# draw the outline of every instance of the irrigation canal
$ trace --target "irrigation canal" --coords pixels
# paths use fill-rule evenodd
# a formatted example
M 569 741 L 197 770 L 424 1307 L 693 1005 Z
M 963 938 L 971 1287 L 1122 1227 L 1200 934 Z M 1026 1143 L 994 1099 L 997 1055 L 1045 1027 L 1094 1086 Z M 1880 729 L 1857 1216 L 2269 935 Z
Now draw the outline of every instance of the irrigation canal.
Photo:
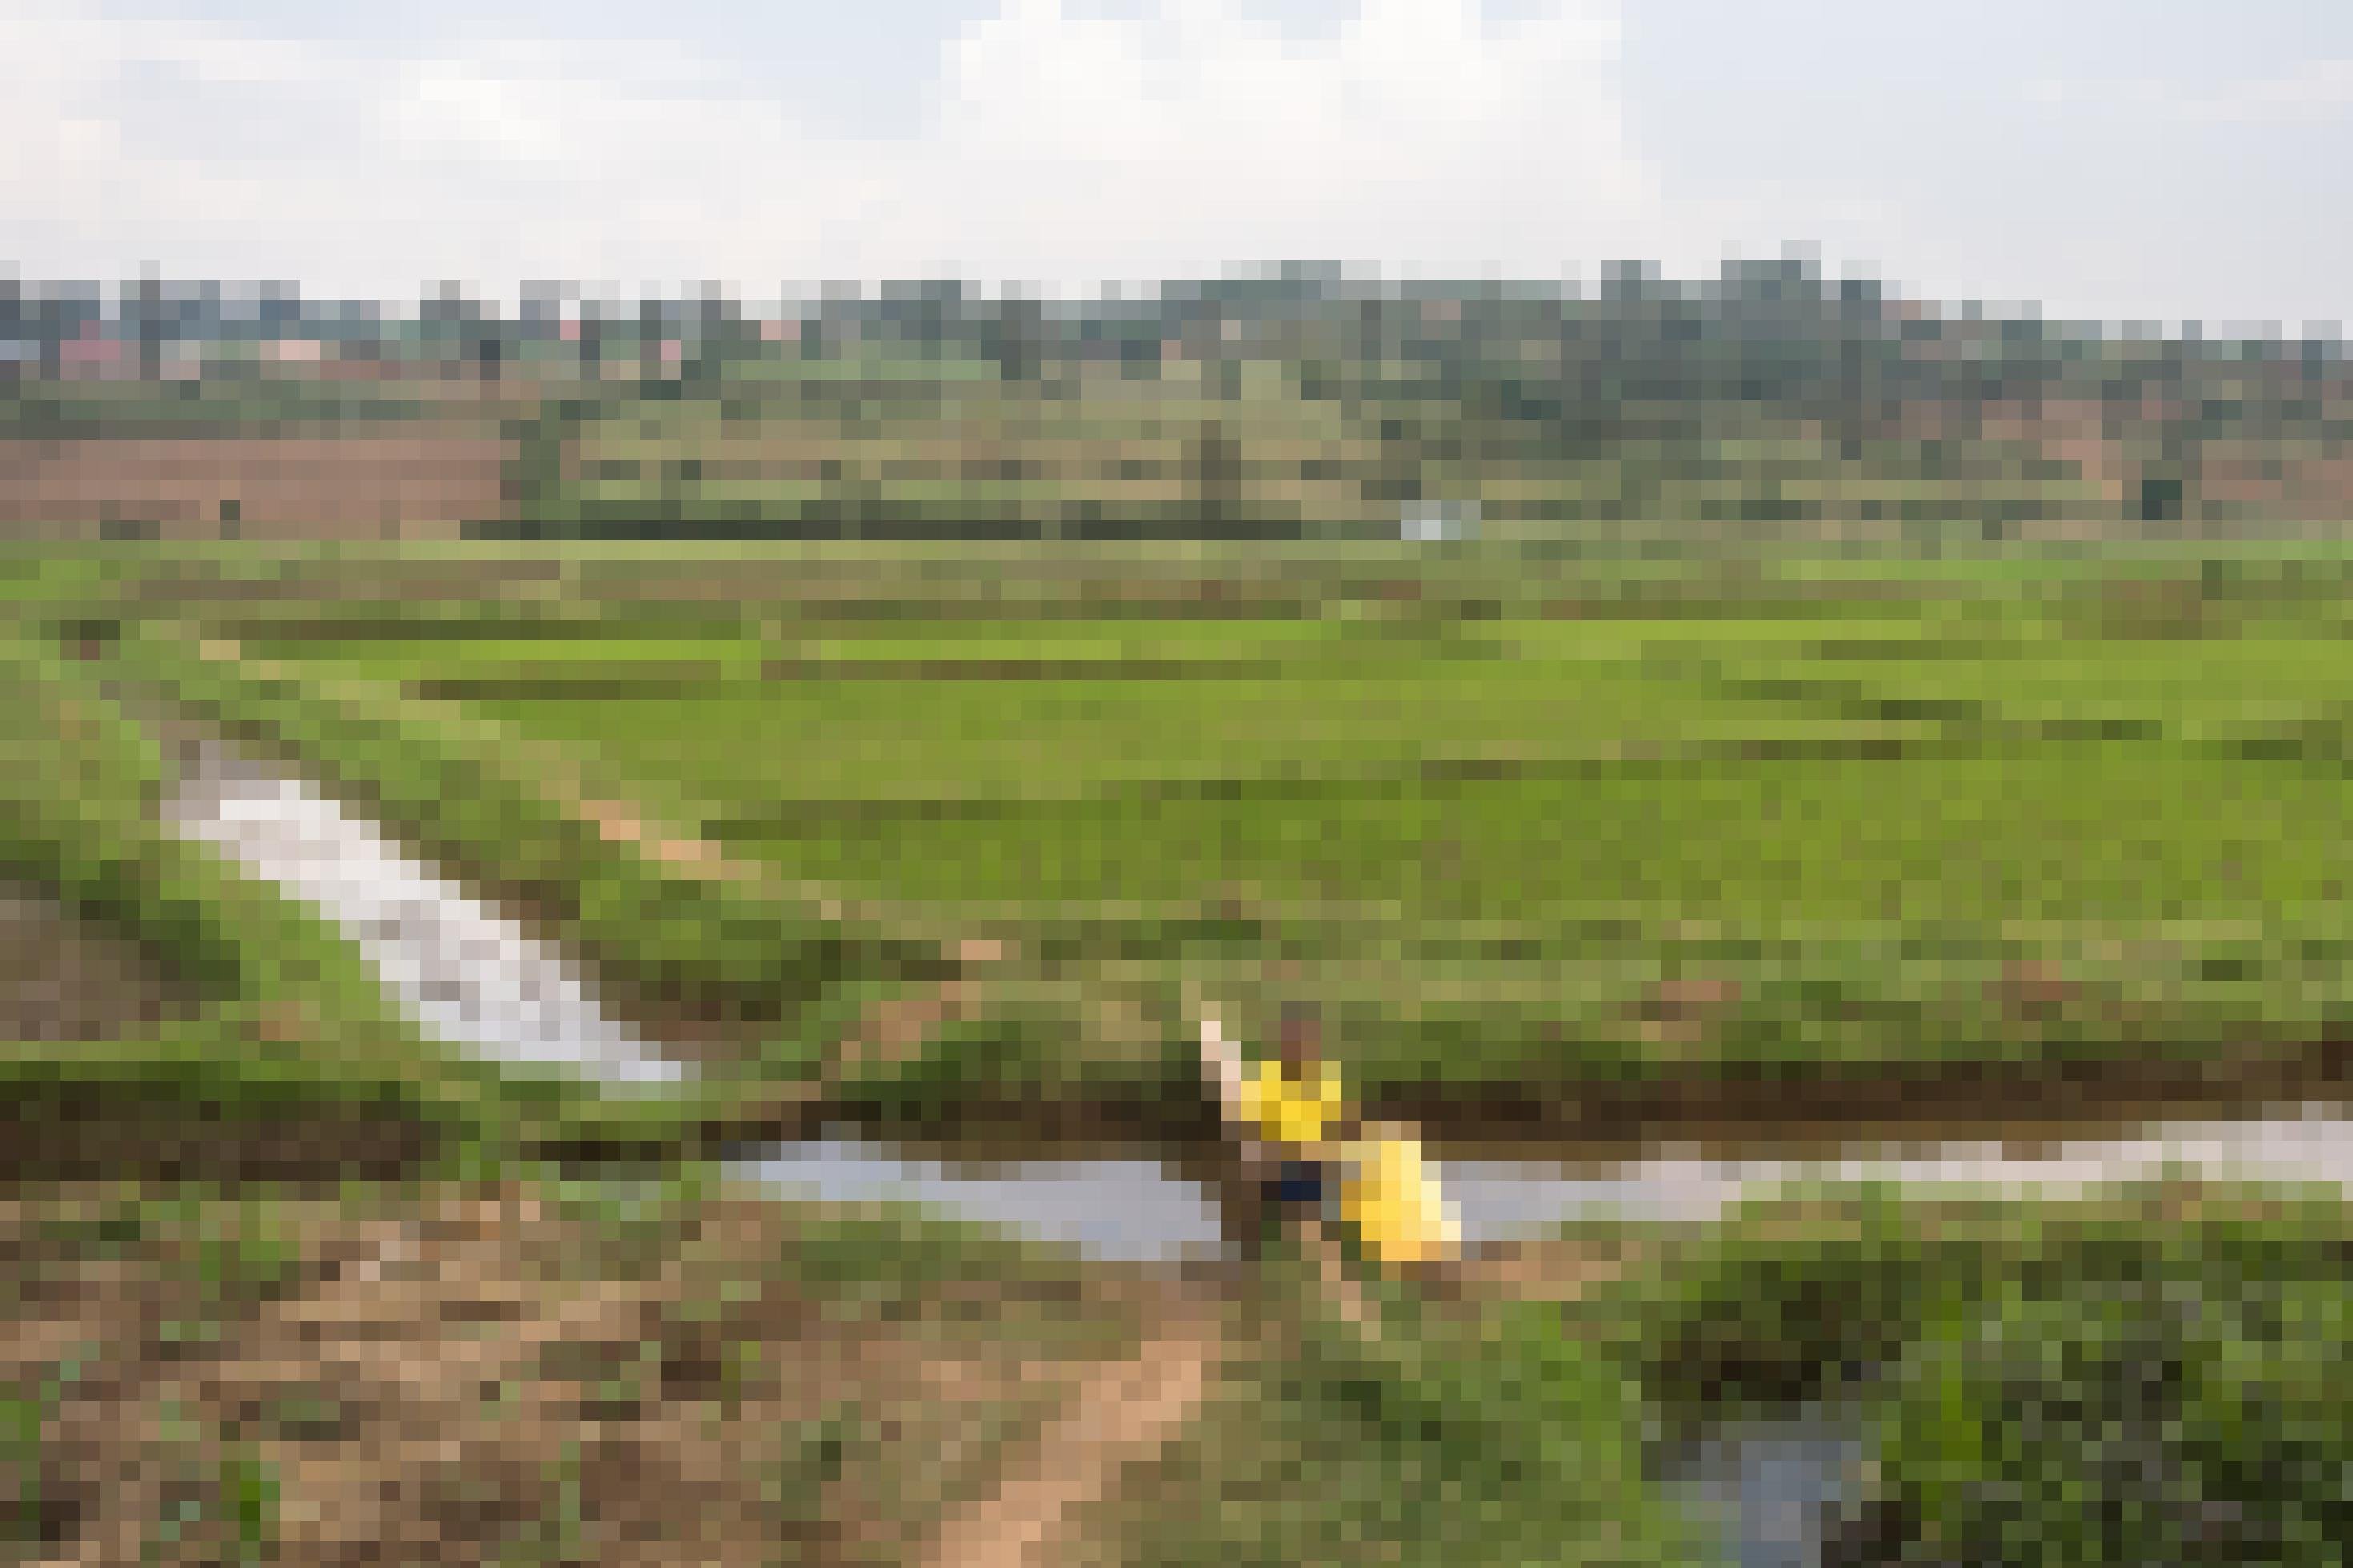
M 501 1061 L 576 1071 L 637 1091 L 681 1081 L 690 1070 L 600 1008 L 586 978 L 560 954 L 407 855 L 383 830 L 309 784 L 215 751 L 200 752 L 180 779 L 165 810 L 173 826 L 318 909 L 349 933 L 419 1026 L 448 1045 Z M 1660 1152 L 1611 1165 L 1439 1156 L 1440 1173 L 1471 1244 L 1506 1239 L 1585 1215 L 1703 1219 L 1744 1197 L 1792 1182 L 1862 1181 L 2066 1193 L 2174 1167 L 2201 1173 L 2353 1185 L 2353 1118 L 2316 1105 L 2296 1114 L 2158 1122 L 2126 1132 L 2090 1131 L 2026 1150 L 1996 1139 L 1897 1149 L 1861 1144 L 1804 1158 L 1733 1157 L 1724 1151 Z M 831 1132 L 734 1161 L 734 1168 L 783 1192 L 832 1201 L 910 1203 L 1074 1245 L 1096 1258 L 1166 1261 L 1218 1247 L 1217 1215 L 1202 1187 L 1152 1156 L 1047 1160 L 986 1165 L 923 1156 Z M 1851 1492 L 1862 1450 L 1858 1433 L 1831 1412 L 1804 1412 L 1717 1431 L 1671 1463 L 1668 1484 L 1720 1521 L 1728 1559 L 1745 1568 L 1793 1568 L 1820 1560 L 1821 1509 Z
M 345 929 L 421 1027 L 450 1046 L 509 1063 L 567 1068 L 631 1090 L 682 1081 L 691 1070 L 599 1008 L 587 979 L 562 955 L 404 852 L 382 829 L 308 784 L 209 751 L 184 773 L 166 807 L 176 831 L 229 855 L 249 873 L 282 887 Z M 1617 1163 L 1439 1156 L 1440 1173 L 1470 1241 L 1493 1240 L 1596 1214 L 1654 1219 L 1704 1219 L 1745 1196 L 1793 1182 L 1862 1181 L 2064 1193 L 2179 1167 L 2200 1173 L 2353 1185 L 2353 1116 L 2316 1104 L 2293 1114 L 2175 1121 L 2043 1141 L 2031 1149 L 1993 1138 L 1901 1147 L 1868 1143 L 1802 1157 L 1735 1156 L 1718 1150 L 1662 1151 Z M 1163 1259 L 1216 1244 L 1216 1221 L 1201 1188 L 1149 1156 L 981 1163 L 927 1158 L 833 1132 L 737 1161 L 738 1169 L 801 1193 L 842 1201 L 906 1201 L 1069 1240 L 1103 1258 Z

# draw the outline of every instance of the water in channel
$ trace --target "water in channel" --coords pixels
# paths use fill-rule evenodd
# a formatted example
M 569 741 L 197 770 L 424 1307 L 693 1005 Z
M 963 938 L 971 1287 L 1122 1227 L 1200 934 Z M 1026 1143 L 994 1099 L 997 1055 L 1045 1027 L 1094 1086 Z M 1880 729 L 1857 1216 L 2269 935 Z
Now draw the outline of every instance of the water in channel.
M 211 752 L 185 773 L 166 809 L 176 829 L 314 907 L 346 931 L 419 1026 L 448 1046 L 507 1063 L 573 1070 L 638 1092 L 682 1081 L 688 1069 L 601 1009 L 584 976 L 561 955 L 406 853 L 379 828 L 305 782 Z M 2353 1129 L 2340 1111 L 2314 1107 L 2295 1115 L 2156 1124 L 2130 1133 L 2087 1136 L 2023 1153 L 1990 1141 L 1904 1150 L 1855 1149 L 1820 1159 L 1725 1159 L 1700 1152 L 1664 1153 L 1599 1170 L 1534 1162 L 1439 1158 L 1439 1172 L 1471 1243 L 1498 1240 L 1599 1214 L 1653 1219 L 1703 1220 L 1746 1196 L 1793 1182 L 1856 1181 L 2064 1193 L 2174 1168 L 2207 1174 L 2353 1184 Z M 911 1204 L 1074 1247 L 1102 1259 L 1168 1260 L 1216 1249 L 1219 1234 L 1214 1205 L 1203 1188 L 1154 1157 L 1100 1158 L 978 1166 L 913 1156 L 831 1132 L 736 1161 L 733 1169 L 784 1194 L 836 1202 Z M 1851 1420 L 1813 1411 L 1716 1430 L 1671 1463 L 1665 1482 L 1718 1525 L 1727 1561 L 1745 1568 L 1795 1568 L 1820 1560 L 1825 1508 L 1853 1493 L 1862 1442 Z
M 404 1007 L 436 1039 L 495 1060 L 578 1071 L 612 1086 L 639 1089 L 683 1081 L 689 1069 L 604 1011 L 575 965 L 408 854 L 380 828 L 304 781 L 209 752 L 185 773 L 166 809 L 170 823 L 324 913 L 349 933 Z M 2178 1168 L 2197 1173 L 2353 1185 L 2353 1118 L 2317 1104 L 2293 1114 L 2177 1121 L 2068 1140 L 2024 1152 L 1989 1139 L 1898 1150 L 1861 1146 L 1827 1157 L 1727 1159 L 1702 1151 L 1665 1152 L 1601 1169 L 1541 1161 L 1439 1157 L 1435 1163 L 1469 1241 L 1495 1240 L 1598 1214 L 1656 1219 L 1704 1220 L 1745 1197 L 1790 1183 L 1850 1182 L 2063 1193 Z M 906 1201 L 1071 1242 L 1098 1257 L 1161 1260 L 1216 1245 L 1214 1209 L 1201 1187 L 1154 1157 L 1060 1159 L 979 1166 L 912 1156 L 831 1133 L 737 1162 L 737 1170 L 802 1194 L 848 1202 Z

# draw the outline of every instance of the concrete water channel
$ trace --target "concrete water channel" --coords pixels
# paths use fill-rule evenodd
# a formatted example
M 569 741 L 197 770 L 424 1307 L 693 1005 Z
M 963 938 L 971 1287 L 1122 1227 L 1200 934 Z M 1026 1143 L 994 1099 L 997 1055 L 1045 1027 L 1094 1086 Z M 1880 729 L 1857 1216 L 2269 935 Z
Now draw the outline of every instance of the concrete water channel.
M 640 1092 L 683 1080 L 690 1069 L 600 1008 L 587 979 L 564 957 L 405 852 L 390 835 L 306 783 L 211 750 L 198 752 L 165 807 L 172 825 L 320 910 L 347 931 L 421 1028 L 451 1047 L 506 1063 L 577 1071 L 616 1089 Z M 2025 1151 L 1991 1139 L 1905 1148 L 1850 1147 L 1799 1157 L 1662 1151 L 1611 1165 L 1435 1154 L 1468 1242 L 1497 1241 L 1590 1215 L 1703 1220 L 1743 1198 L 1791 1183 L 1865 1182 L 2063 1194 L 2175 1168 L 2207 1175 L 2353 1184 L 2353 1117 L 2316 1105 L 2293 1114 L 2172 1121 L 2059 1139 Z M 1068 1243 L 1098 1258 L 1170 1260 L 1216 1248 L 1219 1232 L 1210 1198 L 1170 1163 L 1149 1156 L 1051 1159 L 991 1164 L 924 1157 L 834 1131 L 734 1161 L 733 1168 L 784 1193 L 837 1202 L 910 1204 Z M 1677 1489 L 1720 1510 L 1730 1554 L 1746 1568 L 1782 1568 L 1818 1560 L 1818 1507 L 1844 1494 L 1862 1450 L 1850 1421 L 1836 1413 L 1815 1411 L 1717 1432 L 1676 1461 L 1672 1479 Z

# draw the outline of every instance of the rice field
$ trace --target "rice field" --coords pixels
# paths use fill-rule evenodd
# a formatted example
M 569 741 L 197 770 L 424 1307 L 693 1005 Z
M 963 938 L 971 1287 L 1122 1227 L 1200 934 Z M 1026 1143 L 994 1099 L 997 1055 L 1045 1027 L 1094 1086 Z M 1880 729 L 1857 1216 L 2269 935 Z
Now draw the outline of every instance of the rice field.
M 480 553 L 462 595 L 448 556 L 416 550 L 391 564 L 444 587 L 395 603 L 375 572 L 329 559 L 297 566 L 282 594 L 185 586 L 170 616 L 127 617 L 120 656 L 357 785 L 489 883 L 522 884 L 627 992 L 729 1005 L 755 1058 L 825 998 L 908 981 L 913 937 L 1011 943 L 1034 1001 L 968 1026 L 940 1089 L 1034 1089 L 1050 1058 L 1134 1098 L 1161 1090 L 1164 1056 L 1099 1050 L 1079 998 L 1113 991 L 1176 1041 L 1188 987 L 1245 1011 L 1275 988 L 1324 999 L 1364 1082 L 1403 1101 L 1535 1104 L 1713 1086 L 1736 1097 L 1942 1075 L 2026 1098 L 2062 1069 L 2254 1081 L 2315 1068 L 2348 1003 L 2344 758 L 2353 663 L 2327 561 L 2051 560 L 2038 577 L 2009 565 L 1777 562 L 1617 569 L 1537 559 L 1059 556 L 984 552 L 905 569 L 886 552 L 770 551 L 698 563 L 589 547 L 554 558 Z M 527 787 L 551 756 L 578 786 L 760 873 L 769 897 L 649 880 Z M 811 909 L 867 913 L 854 943 L 818 928 Z

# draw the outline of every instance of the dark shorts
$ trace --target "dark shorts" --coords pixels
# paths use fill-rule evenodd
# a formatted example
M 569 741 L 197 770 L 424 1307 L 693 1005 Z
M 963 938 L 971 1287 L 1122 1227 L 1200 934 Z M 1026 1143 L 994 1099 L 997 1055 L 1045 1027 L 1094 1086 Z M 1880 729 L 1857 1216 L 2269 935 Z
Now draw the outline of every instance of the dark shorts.
M 1285 1161 L 1276 1174 L 1266 1179 L 1262 1188 L 1266 1203 L 1275 1208 L 1313 1208 L 1322 1205 L 1327 1191 L 1327 1174 L 1323 1165 L 1314 1162 Z

